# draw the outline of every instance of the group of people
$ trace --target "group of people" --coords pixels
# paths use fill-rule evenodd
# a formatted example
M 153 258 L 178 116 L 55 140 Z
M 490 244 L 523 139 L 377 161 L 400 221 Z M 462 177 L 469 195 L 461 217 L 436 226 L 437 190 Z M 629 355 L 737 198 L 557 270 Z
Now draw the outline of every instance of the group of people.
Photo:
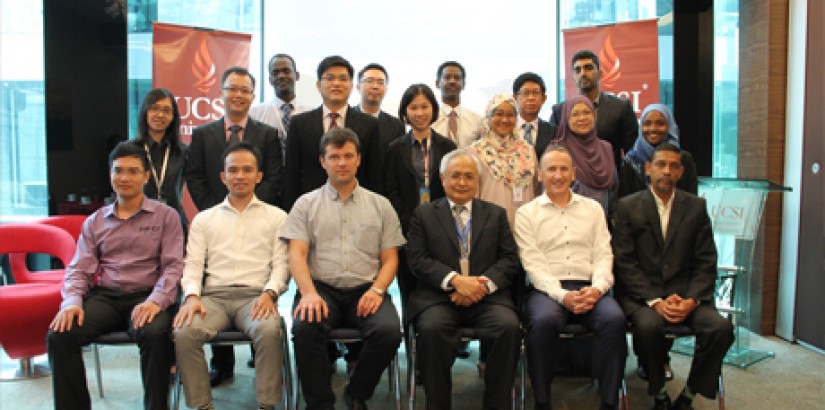
M 211 387 L 233 376 L 234 352 L 214 348 L 210 371 L 202 346 L 219 332 L 236 327 L 252 339 L 256 397 L 261 409 L 272 409 L 281 401 L 282 327 L 277 304 L 291 277 L 297 286 L 292 326 L 296 366 L 308 409 L 332 409 L 336 400 L 330 380 L 334 355 L 327 340 L 331 328 L 358 328 L 363 342 L 349 347 L 350 377 L 343 398 L 348 409 L 363 409 L 402 341 L 401 322 L 413 329 L 428 409 L 451 409 L 450 369 L 460 351 L 459 328 L 472 327 L 481 343 L 480 359 L 494 371 L 484 373 L 483 409 L 508 409 L 522 338 L 525 342 L 536 409 L 550 408 L 551 385 L 559 359 L 558 335 L 569 320 L 579 322 L 594 332 L 602 408 L 614 409 L 628 351 L 625 336 L 630 321 L 634 347 L 656 409 L 689 409 L 696 393 L 713 398 L 724 355 L 733 340 L 732 326 L 714 309 L 716 250 L 704 201 L 696 196 L 696 174 L 691 155 L 680 149 L 678 127 L 666 105 L 647 106 L 638 123 L 629 102 L 599 91 L 599 57 L 585 49 L 572 58 L 573 75 L 581 94 L 554 106 L 550 123 L 537 118 L 547 98 L 543 79 L 531 72 L 515 78 L 512 94 L 495 94 L 481 116 L 460 105 L 467 72 L 457 61 L 439 65 L 435 82 L 442 99 L 426 84 L 413 84 L 403 92 L 397 118 L 380 109 L 390 78 L 382 65 L 370 64 L 355 75 L 352 65 L 340 56 L 326 57 L 317 67 L 317 87 L 324 103 L 318 108 L 305 107 L 294 96 L 299 73 L 291 56 L 277 53 L 269 62 L 269 80 L 276 98 L 254 107 L 255 79 L 245 68 L 231 67 L 221 77 L 225 117 L 194 129 L 189 147 L 179 141 L 180 115 L 173 95 L 162 88 L 147 93 L 140 109 L 137 139 L 119 144 L 109 156 L 110 180 L 117 199 L 90 216 L 84 224 L 75 257 L 67 268 L 63 302 L 47 337 L 56 408 L 91 408 L 80 348 L 106 332 L 128 329 L 139 345 L 145 409 L 165 409 L 170 366 L 180 372 L 188 407 L 213 410 Z M 669 368 L 665 328 L 668 323 L 686 323 L 697 335 L 697 352 L 685 388 L 673 403 L 664 388 Z M 180 204 L 184 181 L 199 211 L 189 226 Z M 401 316 L 386 291 L 396 278 L 401 292 Z M 347 105 L 354 79 L 362 98 L 358 107 Z

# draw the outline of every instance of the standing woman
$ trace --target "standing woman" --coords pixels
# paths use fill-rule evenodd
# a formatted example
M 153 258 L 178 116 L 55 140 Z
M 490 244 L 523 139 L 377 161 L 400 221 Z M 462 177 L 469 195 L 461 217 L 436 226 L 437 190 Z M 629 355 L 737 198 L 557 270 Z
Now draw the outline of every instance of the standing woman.
M 663 143 L 669 143 L 680 147 L 680 132 L 672 113 L 665 105 L 656 103 L 647 106 L 643 111 L 640 120 L 639 135 L 636 140 L 633 147 L 624 157 L 619 172 L 620 179 L 619 194 L 620 198 L 647 188 L 649 184 L 649 178 L 646 173 L 645 164 L 650 161 L 655 148 Z M 698 187 L 696 166 L 691 154 L 683 149 L 681 155 L 681 161 L 684 171 L 676 186 L 678 188 L 696 195 Z
M 144 187 L 144 192 L 147 197 L 158 200 L 165 203 L 176 210 L 180 216 L 184 233 L 187 233 L 188 222 L 182 207 L 183 174 L 187 147 L 180 140 L 180 115 L 173 93 L 163 88 L 156 88 L 146 94 L 140 107 L 138 119 L 138 134 L 134 140 L 146 151 L 150 161 L 151 175 L 149 181 Z
M 398 115 L 402 122 L 410 126 L 411 130 L 407 134 L 397 138 L 389 144 L 385 163 L 384 192 L 398 215 L 402 228 L 402 232 L 406 236 L 413 211 L 418 205 L 436 200 L 446 196 L 439 176 L 439 165 L 444 155 L 456 148 L 456 143 L 434 131 L 431 126 L 438 117 L 439 108 L 437 100 L 432 90 L 425 84 L 412 84 L 402 95 Z M 414 287 L 414 280 L 408 269 L 404 251 L 399 250 L 398 282 L 402 298 L 402 307 L 406 304 L 407 297 Z
M 618 178 L 611 144 L 597 137 L 595 123 L 595 110 L 593 104 L 587 97 L 579 95 L 565 100 L 562 107 L 562 117 L 557 131 L 556 140 L 550 143 L 562 146 L 570 152 L 575 170 L 575 180 L 572 187 L 573 191 L 581 195 L 595 200 L 600 203 L 608 216 L 615 202 L 618 189 Z
M 515 133 L 517 121 L 517 105 L 511 94 L 500 93 L 494 96 L 488 104 L 485 113 L 485 132 L 482 138 L 473 143 L 468 149 L 472 153 L 480 160 L 481 165 L 479 192 L 479 198 L 496 204 L 506 209 L 509 225 L 513 226 L 516 209 L 532 200 L 539 192 L 537 177 L 537 160 L 534 148 Z

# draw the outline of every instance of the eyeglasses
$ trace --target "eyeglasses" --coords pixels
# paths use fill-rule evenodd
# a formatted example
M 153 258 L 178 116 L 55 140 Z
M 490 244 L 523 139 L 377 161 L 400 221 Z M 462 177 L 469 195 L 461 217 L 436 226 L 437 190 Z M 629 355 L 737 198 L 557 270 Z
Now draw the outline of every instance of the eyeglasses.
M 236 87 L 230 86 L 221 88 L 229 94 L 233 94 L 238 93 L 245 95 L 249 95 L 253 93 L 253 90 L 249 88 L 243 87 Z
M 168 116 L 169 116 L 173 115 L 173 111 L 174 112 L 172 107 L 163 107 L 155 105 L 153 105 L 149 107 L 148 112 L 154 115 L 161 114 Z
M 361 80 L 361 84 L 362 83 L 370 85 L 377 85 L 382 86 L 386 84 L 386 80 L 379 78 L 368 77 L 370 78 L 365 78 Z
M 349 76 L 345 74 L 337 75 L 328 74 L 321 77 L 321 81 L 322 80 L 326 82 L 333 82 L 337 80 L 337 81 L 342 82 L 350 82 L 350 78 Z
M 529 97 L 533 96 L 534 97 L 539 97 L 543 95 L 543 93 L 540 89 L 538 90 L 534 90 L 530 89 L 528 90 L 520 90 L 518 93 L 519 96 Z
M 131 177 L 136 177 L 143 174 L 144 171 L 140 168 L 131 167 L 133 168 L 126 168 L 116 167 L 111 170 L 111 173 L 114 175 L 120 177 L 124 175 Z

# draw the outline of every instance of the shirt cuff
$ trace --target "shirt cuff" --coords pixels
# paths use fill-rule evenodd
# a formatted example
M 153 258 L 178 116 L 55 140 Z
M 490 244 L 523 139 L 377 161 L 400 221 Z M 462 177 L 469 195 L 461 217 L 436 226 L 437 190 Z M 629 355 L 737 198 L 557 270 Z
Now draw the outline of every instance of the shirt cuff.
M 662 298 L 655 298 L 657 299 L 650 300 L 646 302 L 648 306 L 652 308 L 655 304 L 662 301 Z
M 69 296 L 65 298 L 61 304 L 60 308 L 61 310 L 70 306 L 77 306 L 82 308 L 83 302 L 83 298 L 79 296 Z
M 498 289 L 497 285 L 490 279 L 489 278 L 485 276 L 480 276 L 483 278 L 487 279 L 487 281 L 485 285 L 488 291 L 488 294 L 492 294 L 496 292 Z
M 458 273 L 454 271 L 452 271 L 442 280 L 441 284 L 441 288 L 445 291 L 450 291 L 455 289 L 450 285 L 450 281 L 454 276 L 458 275 Z

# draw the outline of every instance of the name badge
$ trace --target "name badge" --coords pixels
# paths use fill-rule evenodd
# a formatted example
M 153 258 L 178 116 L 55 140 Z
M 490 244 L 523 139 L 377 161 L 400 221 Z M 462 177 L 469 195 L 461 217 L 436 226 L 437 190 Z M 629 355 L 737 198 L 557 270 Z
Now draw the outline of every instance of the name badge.
M 465 256 L 460 258 L 460 270 L 461 275 L 465 276 L 469 276 L 470 274 L 469 262 L 469 258 Z
M 429 187 L 425 186 L 420 188 L 419 193 L 419 204 L 425 204 L 431 202 L 431 192 Z
M 513 201 L 517 203 L 519 203 L 523 202 L 523 191 L 524 187 L 514 186 L 513 189 Z

